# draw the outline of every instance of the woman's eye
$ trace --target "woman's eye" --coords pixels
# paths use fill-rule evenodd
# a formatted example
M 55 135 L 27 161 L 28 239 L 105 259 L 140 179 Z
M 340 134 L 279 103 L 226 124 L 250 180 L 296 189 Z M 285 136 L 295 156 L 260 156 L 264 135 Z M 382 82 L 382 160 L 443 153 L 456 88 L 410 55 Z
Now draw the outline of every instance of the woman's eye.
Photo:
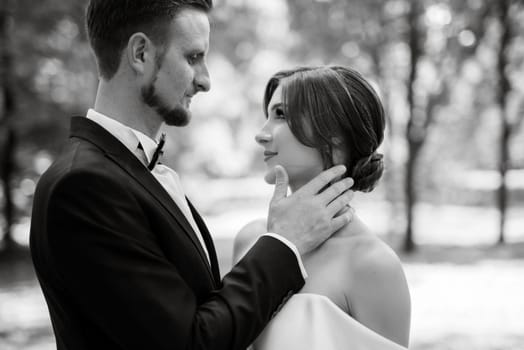
M 280 108 L 276 108 L 278 109 L 275 109 L 275 114 L 277 119 L 285 119 L 284 111 Z

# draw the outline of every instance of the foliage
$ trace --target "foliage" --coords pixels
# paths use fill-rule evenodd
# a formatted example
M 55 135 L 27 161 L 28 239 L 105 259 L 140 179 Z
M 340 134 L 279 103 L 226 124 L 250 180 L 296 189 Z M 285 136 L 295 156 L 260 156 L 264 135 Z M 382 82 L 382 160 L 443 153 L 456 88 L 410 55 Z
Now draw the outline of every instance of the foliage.
M 184 174 L 202 174 L 213 177 L 238 177 L 263 170 L 260 151 L 252 138 L 264 120 L 261 105 L 262 92 L 269 76 L 277 70 L 298 65 L 341 64 L 355 67 L 371 80 L 380 92 L 389 112 L 388 135 L 382 148 L 388 160 L 388 186 L 378 188 L 389 201 L 402 202 L 401 184 L 408 155 L 408 145 L 404 132 L 409 115 L 406 83 L 410 69 L 409 28 L 406 18 L 411 0 L 276 0 L 265 2 L 242 0 L 216 0 L 212 20 L 211 50 L 208 58 L 212 81 L 212 91 L 196 98 L 193 106 L 194 116 L 190 127 L 168 130 L 167 162 Z M 496 170 L 500 120 L 496 103 L 496 58 L 500 29 L 490 7 L 493 2 L 480 0 L 455 1 L 447 0 L 419 0 L 422 10 L 419 20 L 422 51 L 416 79 L 416 110 L 425 120 L 432 119 L 430 127 L 417 130 L 425 139 L 416 176 L 416 188 L 421 200 L 439 203 L 492 204 L 495 185 L 480 180 L 480 187 L 475 186 L 478 170 L 486 177 Z M 36 2 L 14 0 L 12 36 L 16 102 L 15 129 L 21 141 L 16 155 L 18 171 L 14 181 L 15 200 L 19 209 L 28 215 L 35 181 L 58 151 L 67 134 L 69 115 L 82 115 L 93 102 L 97 80 L 95 67 L 83 28 L 84 0 L 43 0 Z M 524 78 L 524 11 L 521 2 L 513 2 L 510 21 L 513 34 L 508 50 L 508 73 L 511 89 L 508 98 L 508 117 L 514 130 L 510 142 L 510 168 L 524 168 L 523 94 Z M 511 185 L 517 199 L 520 192 Z

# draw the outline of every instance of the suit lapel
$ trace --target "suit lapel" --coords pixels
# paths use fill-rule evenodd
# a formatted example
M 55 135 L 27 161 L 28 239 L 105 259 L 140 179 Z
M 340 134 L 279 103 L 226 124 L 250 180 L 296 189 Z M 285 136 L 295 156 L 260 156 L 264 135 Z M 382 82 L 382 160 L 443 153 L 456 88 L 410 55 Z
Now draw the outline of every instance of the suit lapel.
M 205 242 L 207 251 L 208 251 L 212 270 L 216 283 L 220 284 L 221 279 L 216 251 L 212 238 L 202 218 L 187 197 L 186 198 L 192 214 Z
M 71 137 L 78 137 L 96 145 L 104 152 L 107 157 L 117 164 L 148 191 L 159 203 L 179 224 L 183 229 L 184 233 L 190 238 L 203 261 L 208 268 L 210 275 L 214 281 L 214 271 L 210 270 L 206 255 L 194 231 L 184 215 L 171 197 L 162 186 L 150 172 L 129 149 L 106 130 L 95 122 L 83 117 L 73 117 L 71 121 Z M 206 229 L 207 236 L 209 234 Z

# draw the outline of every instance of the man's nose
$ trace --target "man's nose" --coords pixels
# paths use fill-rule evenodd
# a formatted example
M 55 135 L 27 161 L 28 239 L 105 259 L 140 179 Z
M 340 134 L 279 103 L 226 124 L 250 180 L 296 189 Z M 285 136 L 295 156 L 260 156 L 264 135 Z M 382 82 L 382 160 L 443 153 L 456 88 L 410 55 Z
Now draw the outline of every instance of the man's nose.
M 206 92 L 210 90 L 210 78 L 208 70 L 207 65 L 204 64 L 195 77 L 195 83 L 197 92 L 198 91 Z

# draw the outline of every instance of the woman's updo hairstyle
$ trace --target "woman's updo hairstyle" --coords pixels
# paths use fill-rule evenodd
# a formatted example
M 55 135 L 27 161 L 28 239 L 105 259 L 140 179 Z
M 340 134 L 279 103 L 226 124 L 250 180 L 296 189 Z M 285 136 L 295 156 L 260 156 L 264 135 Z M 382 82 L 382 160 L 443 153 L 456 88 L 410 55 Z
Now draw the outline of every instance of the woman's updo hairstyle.
M 383 155 L 376 152 L 384 137 L 385 121 L 384 109 L 377 94 L 369 83 L 356 70 L 338 66 L 328 67 L 304 67 L 278 72 L 270 79 L 266 87 L 263 101 L 266 118 L 269 103 L 277 87 L 281 85 L 283 108 L 286 120 L 293 134 L 304 145 L 318 149 L 324 162 L 324 169 L 333 166 L 333 155 L 335 150 L 340 150 L 344 156 L 347 173 L 355 182 L 352 189 L 356 191 L 369 192 L 375 187 L 384 171 Z

